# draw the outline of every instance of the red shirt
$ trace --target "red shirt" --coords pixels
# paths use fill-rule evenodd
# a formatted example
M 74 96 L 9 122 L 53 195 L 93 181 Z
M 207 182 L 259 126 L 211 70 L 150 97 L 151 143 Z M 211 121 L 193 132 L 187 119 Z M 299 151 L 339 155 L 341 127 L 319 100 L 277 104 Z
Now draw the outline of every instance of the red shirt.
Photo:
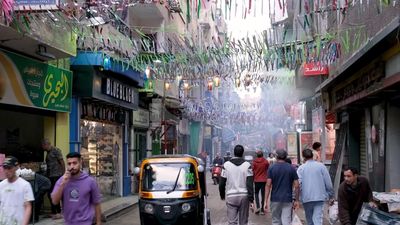
M 254 182 L 266 182 L 267 180 L 267 173 L 269 166 L 269 165 L 268 161 L 264 158 L 263 157 L 259 158 L 257 157 L 253 162 L 252 166 L 254 179 Z

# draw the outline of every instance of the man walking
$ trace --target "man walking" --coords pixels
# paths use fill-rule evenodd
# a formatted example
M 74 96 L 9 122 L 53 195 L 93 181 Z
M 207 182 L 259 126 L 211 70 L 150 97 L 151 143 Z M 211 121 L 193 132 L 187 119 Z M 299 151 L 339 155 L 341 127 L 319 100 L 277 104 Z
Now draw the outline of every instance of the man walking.
M 371 189 L 369 183 L 367 179 L 358 175 L 358 170 L 354 168 L 350 167 L 344 170 L 344 180 L 341 184 L 339 188 L 338 195 L 338 200 L 339 218 L 341 225 L 355 225 L 363 204 L 365 202 L 369 202 L 371 206 L 375 206 L 375 203 L 372 202 L 373 198 Z
M 321 162 L 321 158 L 320 155 L 322 146 L 320 142 L 314 142 L 312 146 L 313 158 L 314 162 L 315 161 Z
M 296 210 L 299 206 L 299 186 L 298 177 L 295 169 L 289 164 L 285 161 L 287 157 L 287 152 L 282 149 L 278 149 L 276 152 L 277 161 L 269 168 L 268 175 L 266 191 L 267 192 L 266 196 L 268 200 L 270 193 L 271 195 L 271 201 L 272 223 L 274 225 L 286 225 L 291 224 L 292 214 L 292 209 Z M 295 197 L 293 199 L 293 186 L 294 188 Z M 265 208 L 267 209 L 267 205 Z
M 325 200 L 329 199 L 333 202 L 334 193 L 332 184 L 330 176 L 326 167 L 322 163 L 318 162 L 313 159 L 313 153 L 311 149 L 304 149 L 301 153 L 306 163 L 299 167 L 297 171 L 299 179 L 301 194 L 301 198 L 302 202 L 305 212 L 307 223 L 309 225 L 323 225 L 323 209 Z
M 0 182 L 0 224 L 5 224 L 28 225 L 31 216 L 32 204 L 31 202 L 34 201 L 33 191 L 30 183 L 23 179 L 24 178 L 17 177 L 16 172 L 18 168 L 18 160 L 14 157 L 10 156 L 6 157 L 2 165 L 6 179 Z
M 253 161 L 252 167 L 254 176 L 255 198 L 256 204 L 256 209 L 255 213 L 257 214 L 264 215 L 265 189 L 267 178 L 267 172 L 269 167 L 269 163 L 268 162 L 263 156 L 263 152 L 257 149 L 256 154 L 257 158 Z M 260 206 L 259 196 L 260 190 L 261 192 L 261 204 Z
M 61 151 L 57 148 L 51 145 L 50 141 L 47 139 L 43 139 L 42 142 L 42 146 L 43 150 L 47 152 L 46 159 L 45 159 L 47 167 L 47 177 L 50 179 L 51 183 L 51 187 L 49 193 L 48 191 L 49 200 L 50 198 L 52 217 L 54 219 L 60 219 L 61 217 L 61 208 L 59 204 L 54 205 L 50 194 L 54 189 L 55 184 L 58 179 L 64 174 L 65 170 L 65 165 Z
M 96 220 L 96 225 L 101 225 L 101 217 L 100 194 L 98 187 L 94 179 L 87 174 L 81 171 L 82 160 L 80 153 L 74 152 L 67 154 L 67 170 L 63 176 L 58 180 L 52 193 L 51 192 L 53 204 L 59 204 L 62 200 L 64 218 L 66 225 L 92 225 L 94 217 Z
M 243 158 L 244 148 L 240 145 L 236 145 L 234 149 L 234 157 L 229 161 L 224 163 L 219 186 L 220 196 L 223 201 L 226 198 L 228 225 L 248 225 L 249 207 L 250 203 L 252 203 L 254 199 L 253 192 L 253 174 L 250 163 L 246 162 Z

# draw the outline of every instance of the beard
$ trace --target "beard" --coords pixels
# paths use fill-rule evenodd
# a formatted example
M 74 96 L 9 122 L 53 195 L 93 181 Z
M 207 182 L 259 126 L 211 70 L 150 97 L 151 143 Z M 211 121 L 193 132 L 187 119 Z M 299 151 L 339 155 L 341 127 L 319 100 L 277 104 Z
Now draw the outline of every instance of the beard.
M 76 175 L 80 172 L 80 168 L 76 168 L 78 169 L 71 169 L 70 171 L 71 175 Z

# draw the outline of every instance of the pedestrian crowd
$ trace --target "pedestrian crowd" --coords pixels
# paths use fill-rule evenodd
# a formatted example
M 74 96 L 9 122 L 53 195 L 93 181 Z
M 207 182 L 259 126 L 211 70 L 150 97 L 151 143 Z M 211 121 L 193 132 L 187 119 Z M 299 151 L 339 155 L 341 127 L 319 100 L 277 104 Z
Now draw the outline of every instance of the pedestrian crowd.
M 249 210 L 260 216 L 271 212 L 273 225 L 290 225 L 296 216 L 296 212 L 302 204 L 308 225 L 323 225 L 324 206 L 326 202 L 331 206 L 334 202 L 334 192 L 331 178 L 325 165 L 321 163 L 319 153 L 321 149 L 321 144 L 317 142 L 313 144 L 313 149 L 304 149 L 301 154 L 305 162 L 297 168 L 291 162 L 286 151 L 282 149 L 275 150 L 275 154 L 270 153 L 265 159 L 262 151 L 256 151 L 256 158 L 250 163 L 243 158 L 245 148 L 239 144 L 232 149 L 235 156 L 231 157 L 229 151 L 223 158 L 218 154 L 212 162 L 223 166 L 219 184 L 219 190 L 221 199 L 226 201 L 228 225 L 248 225 Z M 80 153 L 74 152 L 66 155 L 66 166 L 60 150 L 52 145 L 46 138 L 42 143 L 43 150 L 47 152 L 44 169 L 44 174 L 36 174 L 34 189 L 30 183 L 17 175 L 20 165 L 17 158 L 10 156 L 6 157 L 1 165 L 6 179 L 0 182 L 0 225 L 25 225 L 38 220 L 44 196 L 47 192 L 51 203 L 52 219 L 64 218 L 65 224 L 70 225 L 82 225 L 101 224 L 100 192 L 95 180 L 82 170 L 82 159 Z M 338 217 L 342 225 L 355 225 L 363 204 L 368 203 L 373 207 L 372 193 L 368 180 L 360 176 L 357 169 L 350 167 L 344 169 L 344 180 L 340 185 L 338 192 Z M 205 160 L 206 154 L 201 155 Z
M 271 212 L 272 225 L 290 225 L 299 220 L 296 212 L 302 204 L 304 211 L 307 225 L 323 225 L 325 203 L 331 206 L 335 203 L 334 196 L 334 191 L 330 175 L 326 167 L 321 161 L 320 153 L 321 149 L 321 143 L 315 142 L 311 149 L 303 149 L 302 154 L 304 162 L 298 167 L 293 165 L 285 150 L 279 149 L 272 153 L 265 159 L 262 151 L 256 151 L 256 157 L 251 164 L 243 159 L 244 147 L 240 145 L 234 146 L 234 157 L 224 162 L 219 185 L 220 198 L 226 201 L 228 225 L 248 225 L 249 210 L 258 215 L 264 215 Z M 339 222 L 344 225 L 355 225 L 363 204 L 368 202 L 371 206 L 376 207 L 372 200 L 372 192 L 368 180 L 360 176 L 356 168 L 349 167 L 344 169 L 344 181 L 340 184 L 337 201 Z
M 20 165 L 17 158 L 12 156 L 7 156 L 1 165 L 4 173 L 5 179 L 0 182 L 0 225 L 28 225 L 29 223 L 38 221 L 45 194 L 47 193 L 51 204 L 52 218 L 55 220 L 63 218 L 66 225 L 90 225 L 94 224 L 101 225 L 100 191 L 95 180 L 86 173 L 82 171 L 82 159 L 80 153 L 74 152 L 66 155 L 67 166 L 65 165 L 63 157 L 59 149 L 51 145 L 49 141 L 46 139 L 42 141 L 42 149 L 47 152 L 44 166 L 42 166 L 43 174 L 38 173 L 34 174 L 34 185 L 19 176 Z

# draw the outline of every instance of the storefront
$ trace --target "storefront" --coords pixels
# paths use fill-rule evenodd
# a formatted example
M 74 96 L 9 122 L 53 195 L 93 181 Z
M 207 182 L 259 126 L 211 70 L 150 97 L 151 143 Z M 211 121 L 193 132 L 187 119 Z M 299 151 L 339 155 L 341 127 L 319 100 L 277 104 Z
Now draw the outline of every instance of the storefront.
M 41 139 L 48 138 L 52 144 L 61 149 L 64 155 L 69 152 L 68 145 L 69 138 L 68 133 L 69 128 L 68 119 L 68 113 L 71 107 L 72 79 L 72 73 L 68 71 L 4 50 L 0 50 L 0 157 L 7 155 L 12 155 L 18 158 L 21 163 L 30 163 L 26 166 L 38 172 L 40 163 L 44 160 L 44 152 L 41 147 Z
M 112 198 L 131 194 L 132 184 L 129 171 L 131 162 L 129 160 L 128 148 L 130 143 L 130 126 L 133 118 L 131 118 L 132 112 L 138 109 L 138 93 L 136 88 L 137 82 L 122 74 L 118 71 L 106 70 L 102 67 L 85 64 L 86 62 L 82 61 L 83 56 L 79 54 L 76 59 L 72 60 L 72 68 L 75 74 L 74 79 L 73 100 L 71 118 L 71 151 L 79 151 L 82 155 L 84 163 L 84 170 L 88 172 L 91 176 L 95 177 L 104 200 Z M 131 69 L 130 73 L 137 73 Z M 94 55 L 85 55 L 90 58 Z
M 398 66 L 400 57 L 398 52 L 398 48 L 395 47 L 383 53 L 380 57 L 369 61 L 366 65 L 359 66 L 352 76 L 346 79 L 342 82 L 333 86 L 330 92 L 331 110 L 337 114 L 337 122 L 335 126 L 337 134 L 335 151 L 331 166 L 336 170 L 336 183 L 339 183 L 340 176 L 337 176 L 342 168 L 348 166 L 352 166 L 358 168 L 361 175 L 367 177 L 373 190 L 381 192 L 390 190 L 399 186 L 398 174 L 391 172 L 399 170 L 398 157 L 398 143 L 397 138 L 399 121 L 398 116 L 400 89 L 400 76 Z M 392 50 L 397 49 L 397 52 Z
M 134 149 L 133 147 L 134 155 L 131 154 L 132 162 L 136 163 L 131 165 L 131 169 L 133 172 L 133 167 L 139 163 L 140 161 L 149 156 L 151 152 L 151 148 L 148 148 L 148 143 L 151 142 L 151 134 L 148 130 L 150 125 L 150 115 L 149 111 L 142 108 L 137 109 L 139 110 L 133 112 L 132 118 L 133 124 L 132 122 L 133 128 L 133 143 Z

